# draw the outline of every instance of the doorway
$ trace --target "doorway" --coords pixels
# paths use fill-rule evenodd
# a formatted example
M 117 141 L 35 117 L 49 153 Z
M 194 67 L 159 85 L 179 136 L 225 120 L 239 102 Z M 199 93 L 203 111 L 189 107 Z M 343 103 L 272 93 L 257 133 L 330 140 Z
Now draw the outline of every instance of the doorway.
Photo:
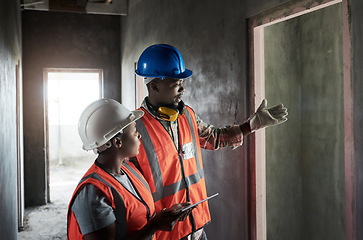
M 48 189 L 48 202 L 65 201 L 69 201 L 70 197 L 78 182 L 87 169 L 92 165 L 96 155 L 92 152 L 87 152 L 82 149 L 82 143 L 78 134 L 78 122 L 80 114 L 87 105 L 96 100 L 103 97 L 103 91 L 102 70 L 96 69 L 45 69 L 44 74 L 47 97 L 45 102 L 46 116 L 46 145 Z
M 351 182 L 346 179 L 345 174 L 351 163 L 346 153 L 352 150 L 346 144 L 352 133 L 344 130 L 349 123 L 351 94 L 345 87 L 351 81 L 344 68 L 344 55 L 351 50 L 342 46 L 350 35 L 344 35 L 347 19 L 345 13 L 347 9 L 347 1 L 301 1 L 293 2 L 250 19 L 249 25 L 251 40 L 251 83 L 252 109 L 258 107 L 262 99 L 267 98 L 270 107 L 281 102 L 289 109 L 289 119 L 285 124 L 256 132 L 251 147 L 254 164 L 250 170 L 257 187 L 250 193 L 254 195 L 256 207 L 255 213 L 251 213 L 252 239 L 295 239 L 299 240 L 330 239 L 351 239 L 352 221 L 348 213 L 351 205 L 351 196 L 346 193 L 352 190 Z

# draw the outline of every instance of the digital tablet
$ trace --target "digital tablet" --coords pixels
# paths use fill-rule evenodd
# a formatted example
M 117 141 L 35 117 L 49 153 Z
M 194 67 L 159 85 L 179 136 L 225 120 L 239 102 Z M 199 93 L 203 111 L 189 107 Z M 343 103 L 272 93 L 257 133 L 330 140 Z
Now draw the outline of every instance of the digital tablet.
M 200 201 L 184 208 L 180 211 L 183 212 L 189 209 L 194 207 L 203 202 L 215 197 L 219 195 L 219 193 L 217 193 Z

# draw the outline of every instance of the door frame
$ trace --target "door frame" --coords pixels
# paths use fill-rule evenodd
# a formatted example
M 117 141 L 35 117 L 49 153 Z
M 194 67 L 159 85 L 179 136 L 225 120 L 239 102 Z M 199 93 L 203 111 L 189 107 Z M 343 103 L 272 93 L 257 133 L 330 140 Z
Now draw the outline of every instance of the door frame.
M 45 154 L 46 176 L 46 200 L 48 204 L 50 201 L 50 182 L 49 149 L 49 131 L 48 108 L 48 73 L 53 72 L 62 72 L 85 73 L 90 72 L 95 73 L 99 73 L 99 81 L 100 91 L 99 96 L 102 98 L 104 95 L 103 69 L 98 69 L 84 68 L 86 69 L 78 68 L 43 68 L 43 85 L 44 97 L 43 101 L 44 105 L 44 144 Z
M 25 210 L 24 195 L 24 144 L 23 137 L 24 133 L 23 128 L 23 88 L 21 70 L 21 62 L 19 59 L 15 67 L 16 85 L 16 131 L 17 153 L 17 199 L 18 221 L 18 230 L 23 230 L 24 226 L 24 214 Z
M 249 56 L 248 80 L 249 84 L 249 103 L 250 115 L 254 112 L 258 105 L 264 97 L 264 70 L 264 63 L 254 61 L 258 58 L 263 56 L 263 49 L 258 47 L 263 41 L 263 34 L 261 34 L 263 27 L 287 20 L 314 11 L 336 4 L 342 3 L 342 25 L 343 47 L 343 69 L 344 101 L 344 119 L 345 181 L 346 239 L 351 240 L 355 239 L 355 197 L 354 166 L 353 111 L 352 67 L 352 57 L 351 18 L 350 14 L 351 0 L 297 0 L 279 6 L 247 19 L 248 34 Z M 249 157 L 248 166 L 248 175 L 249 186 L 248 197 L 249 239 L 254 240 L 267 240 L 266 215 L 265 152 L 265 130 L 259 130 L 252 135 L 248 144 Z M 257 149 L 257 145 L 262 147 Z

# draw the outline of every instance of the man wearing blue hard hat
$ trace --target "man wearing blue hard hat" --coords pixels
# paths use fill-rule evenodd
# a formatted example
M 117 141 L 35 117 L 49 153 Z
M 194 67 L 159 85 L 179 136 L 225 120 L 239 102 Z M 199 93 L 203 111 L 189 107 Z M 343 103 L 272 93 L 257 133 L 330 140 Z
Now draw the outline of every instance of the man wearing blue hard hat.
M 183 103 L 182 96 L 185 90 L 183 84 L 184 80 L 192 75 L 192 71 L 185 68 L 184 62 L 180 53 L 175 47 L 164 44 L 157 44 L 146 48 L 139 58 L 136 74 L 143 77 L 148 90 L 148 95 L 144 100 L 140 109 L 144 112 L 144 116 L 136 122 L 136 127 L 142 136 L 139 154 L 133 160 L 148 182 L 154 199 L 156 211 L 159 211 L 181 202 L 190 202 L 195 203 L 207 197 L 201 152 L 200 148 L 215 150 L 229 146 L 235 148 L 243 144 L 243 137 L 258 129 L 283 123 L 287 120 L 287 109 L 281 104 L 267 109 L 267 101 L 263 100 L 256 112 L 243 124 L 220 128 L 205 123 L 194 113 L 193 109 Z M 177 223 L 172 232 L 156 232 L 156 239 L 192 239 L 204 240 L 208 238 L 202 228 L 211 221 L 207 202 L 203 202 L 196 207 L 188 217 L 187 221 Z

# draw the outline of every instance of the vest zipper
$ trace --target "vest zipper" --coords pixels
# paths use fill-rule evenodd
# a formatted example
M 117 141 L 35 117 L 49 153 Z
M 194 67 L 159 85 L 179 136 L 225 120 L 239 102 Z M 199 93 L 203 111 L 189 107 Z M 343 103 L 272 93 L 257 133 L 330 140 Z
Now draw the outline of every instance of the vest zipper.
M 181 153 L 182 155 L 181 141 L 180 137 L 179 124 L 179 119 L 176 120 L 178 123 L 177 127 L 179 144 L 179 150 L 177 146 L 175 146 L 174 140 L 170 134 L 169 133 L 169 132 L 161 122 L 159 119 L 155 118 L 162 126 L 168 134 L 171 139 L 176 150 L 178 154 L 181 166 L 181 168 L 182 178 L 186 186 L 186 200 L 189 201 L 190 201 L 189 187 L 186 178 L 184 170 L 183 159 Z M 192 226 L 192 233 L 196 232 L 196 227 L 195 220 L 193 214 L 193 212 L 191 212 L 189 216 L 190 221 Z M 173 131 L 171 129 L 171 131 L 173 135 Z
M 180 136 L 179 127 L 179 121 L 177 120 L 178 121 L 178 125 L 177 128 L 178 132 L 179 148 L 178 153 L 181 166 L 181 169 L 182 177 L 186 185 L 186 199 L 189 203 L 190 201 L 190 196 L 189 187 L 188 183 L 186 179 L 184 167 L 182 153 L 182 149 Z M 192 226 L 192 233 L 196 231 L 196 226 L 194 217 L 192 211 L 189 216 L 190 221 Z

